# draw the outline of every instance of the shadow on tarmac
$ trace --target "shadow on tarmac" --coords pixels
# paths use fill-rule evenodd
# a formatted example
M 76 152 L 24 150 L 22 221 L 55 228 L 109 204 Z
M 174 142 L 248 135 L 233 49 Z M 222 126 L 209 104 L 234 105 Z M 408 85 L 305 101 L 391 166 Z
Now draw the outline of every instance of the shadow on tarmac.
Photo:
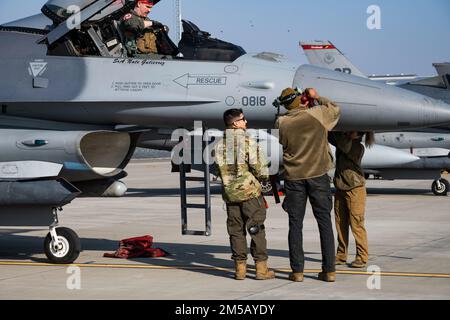
M 124 198 L 148 197 L 158 197 L 162 196 L 169 197 L 180 197 L 180 188 L 168 188 L 164 189 L 160 188 L 129 188 Z M 188 195 L 200 196 L 204 196 L 204 187 L 193 187 L 188 189 Z M 221 195 L 221 186 L 211 186 L 211 195 Z
M 83 238 L 81 239 L 83 251 L 98 251 L 98 258 L 103 260 L 91 261 L 87 263 L 95 263 L 122 264 L 130 261 L 158 267 L 168 267 L 221 277 L 234 278 L 234 273 L 230 271 L 234 269 L 234 262 L 230 259 L 219 258 L 214 255 L 218 254 L 226 254 L 231 256 L 230 246 L 218 245 L 186 244 L 187 243 L 154 243 L 152 247 L 163 249 L 170 254 L 163 258 L 141 258 L 124 260 L 112 258 L 105 262 L 103 257 L 103 253 L 112 253 L 116 251 L 119 245 L 119 240 Z M 11 231 L 6 233 L 2 231 L 0 234 L 0 259 L 21 260 L 28 260 L 32 262 L 44 263 L 48 263 L 48 260 L 36 257 L 34 256 L 43 254 L 43 241 L 46 231 L 43 232 L 43 237 L 16 235 Z M 269 249 L 269 267 L 272 267 L 270 257 L 279 257 L 288 258 L 289 254 L 288 250 Z M 248 273 L 251 278 L 255 276 L 254 268 L 254 263 L 249 253 L 248 266 Z M 305 262 L 321 262 L 321 260 L 309 257 L 305 257 Z M 320 255 L 320 253 L 314 252 L 305 252 L 305 255 Z
M 397 188 L 367 188 L 367 192 L 369 196 L 374 195 L 419 195 L 432 197 L 436 197 L 429 189 L 425 189 Z
M 129 188 L 127 193 L 124 197 L 132 198 L 147 197 L 157 197 L 161 196 L 170 197 L 180 197 L 180 188 Z M 401 188 L 380 188 L 368 187 L 367 190 L 368 196 L 387 195 L 420 195 L 430 197 L 436 197 L 431 191 L 430 189 L 423 189 Z M 203 196 L 204 192 L 203 187 L 193 187 L 188 189 L 188 195 L 197 196 Z M 213 185 L 215 186 L 211 186 L 211 195 L 221 195 L 221 186 Z M 332 188 L 332 192 L 334 196 L 335 190 L 336 189 Z

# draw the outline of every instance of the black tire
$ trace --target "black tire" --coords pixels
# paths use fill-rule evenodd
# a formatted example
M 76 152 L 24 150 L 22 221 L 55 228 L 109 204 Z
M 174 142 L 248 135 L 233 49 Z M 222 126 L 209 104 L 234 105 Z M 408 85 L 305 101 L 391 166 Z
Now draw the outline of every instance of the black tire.
M 59 264 L 70 264 L 74 262 L 78 257 L 81 250 L 81 243 L 79 238 L 77 234 L 72 230 L 68 228 L 63 227 L 55 229 L 59 239 L 62 240 L 63 245 L 60 251 L 56 250 L 52 247 L 52 239 L 50 233 L 48 233 L 45 239 L 44 244 L 44 251 L 47 257 L 52 263 Z
M 434 181 L 432 185 L 432 191 L 435 195 L 440 196 L 447 196 L 448 193 L 450 188 L 450 183 L 445 179 L 440 179 L 441 187 L 440 189 L 438 186 L 437 181 Z

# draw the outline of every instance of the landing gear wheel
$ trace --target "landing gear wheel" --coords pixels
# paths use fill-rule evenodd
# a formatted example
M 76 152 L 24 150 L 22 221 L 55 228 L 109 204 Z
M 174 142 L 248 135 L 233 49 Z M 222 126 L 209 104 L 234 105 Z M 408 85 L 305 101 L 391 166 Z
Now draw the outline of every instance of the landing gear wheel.
M 441 179 L 433 182 L 432 186 L 432 190 L 435 195 L 440 196 L 446 196 L 450 189 L 450 183 L 445 179 Z
M 57 240 L 59 240 L 55 243 L 52 238 L 51 233 L 48 233 L 45 239 L 44 244 L 44 251 L 47 257 L 52 263 L 59 264 L 70 264 L 74 262 L 78 257 L 81 250 L 81 245 L 80 240 L 76 233 L 72 230 L 68 228 L 62 227 L 60 228 L 56 228 Z

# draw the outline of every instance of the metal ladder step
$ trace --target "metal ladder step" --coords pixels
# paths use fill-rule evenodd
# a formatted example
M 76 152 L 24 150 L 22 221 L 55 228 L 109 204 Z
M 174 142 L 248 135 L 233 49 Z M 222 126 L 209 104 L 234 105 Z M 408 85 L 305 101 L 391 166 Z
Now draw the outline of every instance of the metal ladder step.
M 186 204 L 185 203 L 184 208 L 193 209 L 207 209 L 207 205 L 205 204 Z
M 180 186 L 181 208 L 182 232 L 183 235 L 205 236 L 211 236 L 211 203 L 210 180 L 210 172 L 209 164 L 205 163 L 203 159 L 202 167 L 203 175 L 202 177 L 194 176 L 187 176 L 188 171 L 189 173 L 192 165 L 183 163 L 178 166 L 180 176 Z M 188 229 L 188 209 L 203 209 L 205 217 L 205 231 L 192 230 Z M 203 204 L 193 204 L 188 202 L 187 182 L 203 182 L 204 192 L 204 198 L 205 200 Z M 202 140 L 202 152 L 207 147 L 206 143 Z M 203 127 L 202 129 L 203 133 L 205 132 Z
M 200 182 L 204 182 L 205 178 L 203 177 L 186 177 L 186 181 Z

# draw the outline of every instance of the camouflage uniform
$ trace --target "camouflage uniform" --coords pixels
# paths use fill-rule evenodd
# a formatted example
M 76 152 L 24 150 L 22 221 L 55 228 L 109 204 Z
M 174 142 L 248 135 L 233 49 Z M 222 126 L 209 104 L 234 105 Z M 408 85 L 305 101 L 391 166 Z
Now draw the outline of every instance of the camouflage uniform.
M 146 32 L 152 32 L 145 28 L 144 21 L 152 21 L 153 23 L 160 24 L 158 21 L 151 20 L 147 17 L 142 17 L 137 14 L 133 9 L 131 12 L 122 17 L 121 25 L 121 29 L 124 34 L 126 41 L 125 46 L 127 50 L 129 56 L 133 57 L 142 58 L 154 58 L 156 59 L 162 57 L 156 53 L 158 52 L 150 53 L 143 53 L 139 51 L 137 44 L 138 39 L 142 38 Z
M 266 218 L 266 211 L 265 202 L 261 193 L 261 185 L 259 181 L 268 179 L 268 164 L 256 141 L 247 135 L 246 131 L 242 129 L 228 129 L 224 136 L 223 140 L 219 141 L 215 148 L 216 165 L 223 184 L 223 198 L 227 206 L 227 229 L 229 234 L 233 260 L 238 261 L 247 260 L 247 242 L 246 238 L 247 230 L 255 226 L 259 226 L 259 233 L 251 234 L 251 254 L 256 262 L 268 260 L 264 222 Z

